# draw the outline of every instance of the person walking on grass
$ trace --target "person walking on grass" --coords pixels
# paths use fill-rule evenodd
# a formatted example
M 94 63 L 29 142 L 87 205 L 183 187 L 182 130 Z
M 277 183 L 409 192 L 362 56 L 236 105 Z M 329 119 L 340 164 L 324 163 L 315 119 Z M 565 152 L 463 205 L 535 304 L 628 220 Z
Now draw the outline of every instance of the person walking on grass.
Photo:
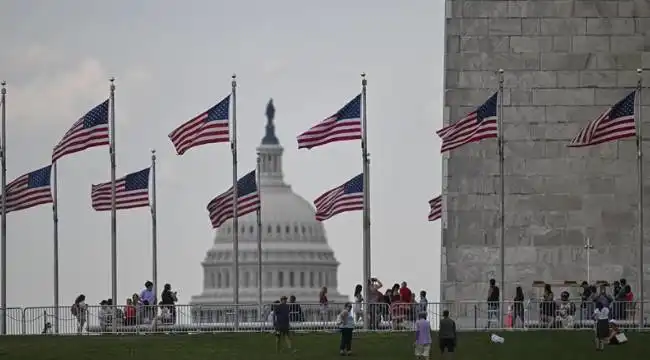
M 431 325 L 427 318 L 427 312 L 420 312 L 417 319 L 415 326 L 415 355 L 417 360 L 429 360 L 430 347 L 432 342 L 431 333 Z
M 292 350 L 292 345 L 290 333 L 290 308 L 287 302 L 287 296 L 281 296 L 280 303 L 275 306 L 273 314 L 273 321 L 275 330 L 276 340 L 276 351 L 280 353 L 282 339 L 284 339 L 289 350 Z
M 352 304 L 348 302 L 345 305 L 343 310 L 338 317 L 337 324 L 340 328 L 341 335 L 340 348 L 340 356 L 351 356 L 351 348 L 354 326 L 355 328 L 354 316 L 352 310 Z
M 439 328 L 439 346 L 441 355 L 444 359 L 445 349 L 447 350 L 448 359 L 452 359 L 457 343 L 457 338 L 456 325 L 455 321 L 450 318 L 448 310 L 443 310 L 443 317 L 440 321 Z

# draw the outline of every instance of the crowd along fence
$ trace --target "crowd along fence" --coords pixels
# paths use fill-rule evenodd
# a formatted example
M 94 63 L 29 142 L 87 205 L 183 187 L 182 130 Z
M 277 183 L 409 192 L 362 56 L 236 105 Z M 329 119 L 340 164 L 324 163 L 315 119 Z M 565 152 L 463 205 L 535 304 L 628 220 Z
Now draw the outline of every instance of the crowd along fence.
M 113 332 L 113 321 L 117 322 L 116 331 L 121 334 L 172 333 L 263 332 L 273 332 L 273 304 L 259 305 L 255 304 L 225 305 L 209 305 L 139 306 L 88 306 L 86 310 L 73 312 L 70 307 L 40 307 L 6 308 L 7 335 L 78 335 L 96 335 Z M 423 313 L 431 323 L 434 330 L 445 309 L 456 322 L 459 331 L 508 330 L 512 331 L 533 330 L 568 330 L 593 329 L 593 303 L 571 302 L 543 302 L 536 300 L 528 300 L 520 303 L 489 304 L 484 301 L 414 304 L 352 304 L 357 331 L 376 331 L 380 332 L 413 331 L 415 322 Z M 290 304 L 291 329 L 296 332 L 334 332 L 338 330 L 337 318 L 344 304 L 331 304 L 327 306 L 311 303 Z M 633 329 L 650 329 L 650 322 L 644 317 L 643 325 L 638 319 L 639 302 L 616 302 L 610 305 L 612 318 L 620 328 Z

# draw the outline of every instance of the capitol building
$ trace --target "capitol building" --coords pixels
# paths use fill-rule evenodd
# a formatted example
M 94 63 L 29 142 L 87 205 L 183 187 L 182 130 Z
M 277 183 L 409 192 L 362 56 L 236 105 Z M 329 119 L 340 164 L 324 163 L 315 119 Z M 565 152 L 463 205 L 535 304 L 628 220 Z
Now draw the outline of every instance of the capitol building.
M 262 258 L 263 304 L 270 304 L 282 297 L 294 295 L 301 304 L 318 304 L 320 291 L 323 286 L 328 288 L 329 303 L 343 303 L 349 301 L 349 297 L 337 291 L 338 262 L 333 251 L 328 244 L 324 225 L 315 219 L 315 211 L 311 203 L 292 191 L 291 186 L 285 182 L 282 170 L 283 149 L 275 133 L 274 117 L 275 110 L 271 100 L 266 110 L 267 120 L 265 134 L 257 150 L 260 157 L 260 177 L 262 236 Z M 239 218 L 239 229 L 233 229 L 232 219 L 226 222 L 216 231 L 213 245 L 208 251 L 202 264 L 204 276 L 202 293 L 191 298 L 191 303 L 205 309 L 207 305 L 225 305 L 233 303 L 233 281 L 232 267 L 233 255 L 232 232 L 239 231 L 239 303 L 252 305 L 245 318 L 257 318 L 258 283 L 257 217 L 254 211 Z M 201 310 L 200 321 L 219 321 L 224 315 L 219 310 Z

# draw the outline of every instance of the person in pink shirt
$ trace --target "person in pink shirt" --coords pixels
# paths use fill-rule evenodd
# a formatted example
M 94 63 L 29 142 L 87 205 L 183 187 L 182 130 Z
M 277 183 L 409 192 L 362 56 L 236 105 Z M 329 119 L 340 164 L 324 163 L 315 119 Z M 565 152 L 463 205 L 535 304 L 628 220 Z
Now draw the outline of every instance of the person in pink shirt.
M 431 326 L 430 322 L 426 319 L 427 315 L 426 313 L 420 313 L 419 318 L 416 322 L 415 327 L 415 353 L 416 359 L 421 360 L 428 360 L 432 341 L 431 332 Z

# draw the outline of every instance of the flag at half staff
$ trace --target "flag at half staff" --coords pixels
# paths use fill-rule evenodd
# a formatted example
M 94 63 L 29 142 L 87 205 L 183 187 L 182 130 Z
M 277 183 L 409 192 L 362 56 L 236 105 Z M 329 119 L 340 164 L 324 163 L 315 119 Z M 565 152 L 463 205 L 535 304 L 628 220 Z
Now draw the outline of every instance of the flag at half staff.
M 581 147 L 595 145 L 607 142 L 634 136 L 636 135 L 634 106 L 636 91 L 634 91 L 613 106 L 608 109 L 596 119 L 588 123 L 568 145 L 570 147 Z
M 140 171 L 129 174 L 121 178 L 116 180 L 115 184 L 116 194 L 115 209 L 128 209 L 149 206 L 149 181 L 150 167 Z M 96 185 L 92 185 L 91 192 L 92 208 L 97 211 L 108 211 L 112 209 L 111 198 L 111 181 Z
M 237 209 L 238 217 L 260 209 L 260 200 L 256 180 L 256 172 L 252 171 L 237 181 Z M 233 218 L 233 186 L 229 190 L 219 195 L 209 202 L 207 208 L 213 228 L 218 228 L 227 220 Z
M 229 126 L 230 94 L 220 102 L 206 111 L 196 116 L 180 126 L 170 133 L 169 137 L 173 144 L 178 155 L 182 155 L 191 148 L 206 144 L 212 143 L 229 142 Z
M 361 93 L 333 115 L 327 118 L 297 137 L 298 144 L 298 148 L 305 148 L 309 149 L 333 142 L 362 139 L 361 106 Z
M 479 141 L 488 138 L 495 138 L 498 136 L 497 127 L 497 110 L 498 92 L 493 95 L 483 104 L 460 120 L 437 131 L 437 134 L 442 140 L 441 152 L 452 150 L 466 144 Z
M 433 221 L 437 220 L 441 218 L 442 208 L 442 197 L 438 196 L 429 201 L 430 209 L 429 216 L 428 214 L 428 219 L 429 221 Z
M 109 101 L 108 99 L 91 110 L 73 124 L 73 125 L 64 135 L 58 144 L 54 147 L 52 157 L 52 163 L 66 155 L 82 151 L 92 147 L 110 145 L 109 136 Z
M 6 186 L 6 212 L 18 211 L 39 205 L 53 202 L 51 190 L 51 165 L 42 168 L 23 175 L 13 181 Z
M 364 202 L 363 189 L 364 185 L 363 178 L 363 174 L 360 174 L 343 184 L 326 192 L 314 201 L 316 209 L 316 220 L 323 221 L 328 219 L 338 214 L 345 212 L 359 210 L 363 210 Z

